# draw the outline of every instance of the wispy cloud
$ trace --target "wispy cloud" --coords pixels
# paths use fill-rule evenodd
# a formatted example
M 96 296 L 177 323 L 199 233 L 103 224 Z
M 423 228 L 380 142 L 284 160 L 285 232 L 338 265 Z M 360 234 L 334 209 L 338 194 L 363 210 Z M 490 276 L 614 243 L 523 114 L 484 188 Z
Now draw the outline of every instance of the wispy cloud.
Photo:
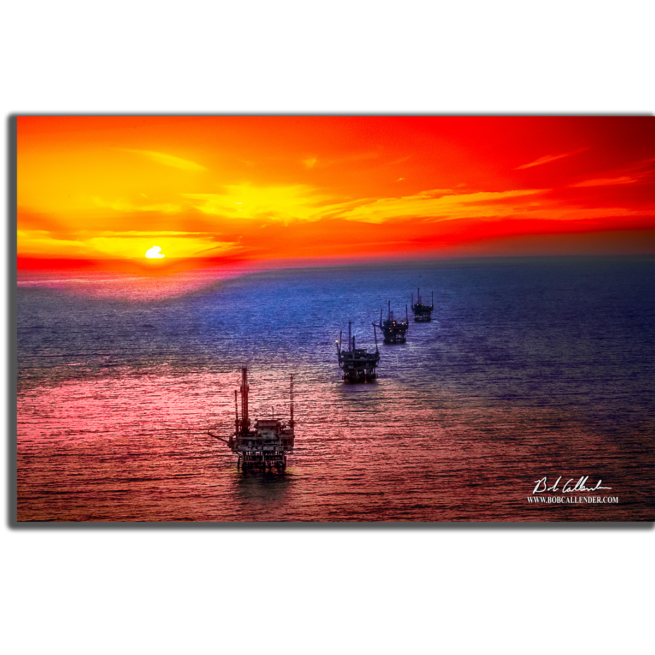
M 464 193 L 451 189 L 432 189 L 405 196 L 340 200 L 322 193 L 316 188 L 306 185 L 293 185 L 257 186 L 244 184 L 224 187 L 223 193 L 203 194 L 184 194 L 194 208 L 203 214 L 233 221 L 242 225 L 259 221 L 266 224 L 275 223 L 314 222 L 324 219 L 338 219 L 360 223 L 379 224 L 396 223 L 410 219 L 417 219 L 426 223 L 478 218 L 486 219 L 521 218 L 529 217 L 538 218 L 587 218 L 579 206 L 566 208 L 545 199 L 546 189 L 525 189 L 501 191 L 481 191 Z M 600 215 L 601 209 L 589 210 L 589 216 Z M 623 210 L 611 209 L 613 215 L 622 214 Z
M 33 256 L 45 256 L 74 257 L 83 256 L 88 250 L 87 245 L 73 238 L 53 238 L 51 234 L 47 231 L 41 230 L 18 230 L 17 232 L 17 242 L 18 252 L 24 255 Z
M 145 231 L 139 230 L 133 230 L 119 231 L 107 230 L 100 232 L 94 232 L 86 230 L 82 230 L 74 233 L 80 238 L 103 237 L 112 238 L 117 238 L 124 237 L 128 238 L 143 237 L 162 237 L 177 236 L 182 238 L 186 237 L 207 236 L 207 233 L 198 231 L 191 232 L 187 231 L 157 230 L 149 230 Z M 216 232 L 211 234 L 216 237 Z
M 570 185 L 572 187 L 597 187 L 623 185 L 642 183 L 647 183 L 652 185 L 653 178 L 655 177 L 655 158 L 650 158 L 635 162 L 628 166 L 610 171 L 606 171 L 607 177 L 599 177 L 581 181 Z
M 618 185 L 631 184 L 637 182 L 640 178 L 629 176 L 621 176 L 614 178 L 602 178 L 592 179 L 576 183 L 571 185 L 573 187 L 592 187 L 603 186 Z
M 111 209 L 120 212 L 155 212 L 169 214 L 180 212 L 181 206 L 171 203 L 153 203 L 140 205 L 124 200 L 106 200 L 98 197 L 94 197 L 93 202 L 98 207 Z
M 413 156 L 411 155 L 407 155 L 389 162 L 388 163 L 389 165 L 393 165 L 406 162 L 407 161 Z
M 154 151 L 129 149 L 123 149 L 124 151 L 138 154 L 150 160 L 160 164 L 176 168 L 187 171 L 193 171 L 198 172 L 207 170 L 205 167 L 192 161 L 167 154 Z
M 532 167 L 542 165 L 563 158 L 577 154 L 584 151 L 589 148 L 582 148 L 572 151 L 556 155 L 546 155 L 532 162 L 518 166 L 515 170 L 527 169 Z
M 339 157 L 328 158 L 321 156 L 320 160 L 317 155 L 310 156 L 302 160 L 302 164 L 307 168 L 311 169 L 316 167 L 323 169 L 335 166 L 347 165 L 368 160 L 376 159 L 380 157 L 380 153 L 376 151 L 369 151 L 367 152 L 362 152 L 349 154 L 345 156 Z M 406 157 L 397 161 L 404 161 L 410 157 Z
M 456 193 L 448 189 L 434 189 L 413 195 L 394 198 L 384 198 L 360 202 L 359 205 L 341 213 L 340 218 L 372 223 L 380 223 L 412 217 L 421 217 L 429 221 L 442 221 L 479 216 L 510 216 L 526 203 L 524 197 L 541 193 L 543 190 L 511 190 L 500 192 L 480 192 L 464 194 Z
M 325 213 L 325 208 L 320 209 L 319 205 L 331 200 L 330 196 L 320 193 L 313 187 L 301 184 L 291 185 L 275 185 L 257 186 L 249 184 L 225 185 L 223 193 L 199 194 L 183 194 L 185 198 L 193 201 L 194 208 L 206 214 L 242 220 L 260 219 L 287 222 L 294 220 L 318 220 Z

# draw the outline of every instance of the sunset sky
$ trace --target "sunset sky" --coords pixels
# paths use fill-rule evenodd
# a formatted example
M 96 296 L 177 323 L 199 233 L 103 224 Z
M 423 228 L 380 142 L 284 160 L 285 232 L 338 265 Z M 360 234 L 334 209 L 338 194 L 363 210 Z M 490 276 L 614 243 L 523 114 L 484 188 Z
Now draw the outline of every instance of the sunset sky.
M 178 268 L 218 266 L 235 261 L 366 261 L 376 258 L 406 259 L 463 256 L 654 253 L 655 249 L 655 117 L 117 117 L 18 117 L 17 122 L 18 269 L 84 268 L 153 272 Z

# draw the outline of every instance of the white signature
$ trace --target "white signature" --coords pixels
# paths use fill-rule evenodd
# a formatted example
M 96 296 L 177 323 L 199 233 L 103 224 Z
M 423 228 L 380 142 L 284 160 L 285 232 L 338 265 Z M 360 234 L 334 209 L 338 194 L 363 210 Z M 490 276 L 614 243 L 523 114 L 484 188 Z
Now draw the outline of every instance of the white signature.
M 595 486 L 591 487 L 585 486 L 590 476 L 581 476 L 574 485 L 574 478 L 568 480 L 561 488 L 561 493 L 582 492 L 591 492 L 599 490 L 610 490 L 612 487 L 605 487 L 601 486 L 602 480 L 598 481 Z M 547 476 L 536 481 L 536 485 L 532 493 L 534 494 L 546 492 L 555 492 L 559 491 L 559 484 L 563 476 L 558 477 L 554 484 L 549 487 L 548 484 Z

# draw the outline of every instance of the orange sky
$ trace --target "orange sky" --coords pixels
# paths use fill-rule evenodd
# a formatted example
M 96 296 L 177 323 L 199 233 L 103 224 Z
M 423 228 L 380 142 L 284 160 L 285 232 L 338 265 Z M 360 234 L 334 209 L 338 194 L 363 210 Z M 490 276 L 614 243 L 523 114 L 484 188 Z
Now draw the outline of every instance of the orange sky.
M 394 258 L 595 253 L 653 253 L 655 249 L 655 117 L 297 117 L 18 117 L 17 122 L 18 269 L 54 269 L 71 267 L 152 272 L 256 260 L 364 261 L 376 257 Z M 164 258 L 147 259 L 144 254 L 156 245 Z

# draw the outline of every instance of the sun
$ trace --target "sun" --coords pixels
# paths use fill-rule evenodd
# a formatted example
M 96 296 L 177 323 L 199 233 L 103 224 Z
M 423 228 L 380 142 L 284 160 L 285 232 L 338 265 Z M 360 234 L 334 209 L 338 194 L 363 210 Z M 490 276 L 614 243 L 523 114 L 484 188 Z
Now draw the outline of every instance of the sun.
M 158 246 L 153 246 L 153 247 L 146 251 L 145 256 L 147 258 L 163 258 L 166 256 L 163 254 L 161 254 L 161 248 Z

